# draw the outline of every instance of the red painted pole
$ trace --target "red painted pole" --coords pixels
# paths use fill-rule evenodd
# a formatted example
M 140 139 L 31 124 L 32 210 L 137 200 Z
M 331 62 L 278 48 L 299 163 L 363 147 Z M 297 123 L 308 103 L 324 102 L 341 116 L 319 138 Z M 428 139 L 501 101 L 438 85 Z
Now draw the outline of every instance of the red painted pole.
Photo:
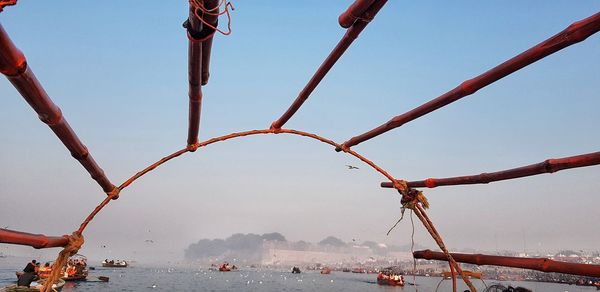
M 391 130 L 462 98 L 472 94 L 484 87 L 512 73 L 537 61 L 562 49 L 574 44 L 582 41 L 600 30 L 600 13 L 597 13 L 592 16 L 572 24 L 563 31 L 524 52 L 480 75 L 472 79 L 465 81 L 457 87 L 434 99 L 414 109 L 393 118 L 386 123 L 378 127 L 360 135 L 354 137 L 342 144 L 342 148 L 346 149 Z M 343 149 L 337 149 L 338 152 Z
M 368 24 L 370 20 L 374 18 L 378 11 L 383 7 L 387 0 L 376 0 L 363 15 L 348 29 L 343 37 L 321 65 L 306 85 L 299 94 L 293 103 L 281 117 L 272 123 L 271 129 L 280 129 L 295 113 L 302 105 L 329 71 Z
M 361 17 L 367 10 L 376 0 L 357 0 L 351 4 L 346 11 L 339 16 L 338 21 L 341 26 L 345 28 L 349 28 L 357 20 L 361 18 Z
M 21 245 L 25 245 L 33 247 L 37 249 L 45 248 L 60 247 L 65 247 L 68 243 L 68 239 L 66 235 L 62 237 L 52 236 L 49 237 L 45 235 L 41 234 L 34 234 L 17 231 L 10 230 L 6 229 L 0 229 L 0 243 L 14 244 Z
M 63 116 L 59 107 L 55 105 L 37 79 L 32 71 L 28 66 L 24 55 L 14 45 L 3 27 L 0 24 L 0 72 L 6 76 L 7 78 L 36 112 L 42 122 L 48 125 L 51 129 L 67 148 L 73 157 L 79 161 L 83 166 L 98 183 L 107 194 L 117 188 L 112 184 L 90 154 L 88 150 L 79 139 Z
M 521 167 L 489 173 L 482 173 L 477 175 L 473 175 L 443 178 L 429 178 L 424 180 L 407 182 L 407 186 L 415 188 L 420 187 L 425 187 L 432 188 L 440 186 L 476 184 L 486 184 L 492 182 L 530 176 L 547 173 L 551 173 L 566 169 L 591 166 L 600 164 L 600 151 L 592 153 L 555 159 L 549 159 L 542 162 Z M 382 182 L 380 187 L 389 188 L 393 188 L 392 182 Z
M 218 16 L 219 10 L 218 8 L 219 0 L 205 0 L 204 3 L 207 10 L 212 11 L 210 14 L 205 14 L 204 19 L 209 24 L 213 27 L 211 27 L 204 25 L 202 34 L 208 35 L 203 39 L 205 39 L 202 44 L 202 76 L 201 85 L 207 85 L 209 78 L 210 58 L 213 39 L 215 33 L 215 29 L 218 24 Z
M 190 2 L 189 17 L 183 26 L 187 28 L 187 33 L 189 41 L 188 52 L 188 68 L 189 90 L 189 122 L 187 143 L 190 150 L 195 151 L 195 146 L 198 142 L 198 136 L 200 124 L 201 107 L 202 99 L 202 91 L 201 86 L 207 84 L 209 77 L 209 66 L 212 41 L 217 23 L 218 6 L 219 0 L 208 0 L 204 2 L 204 9 L 212 12 L 206 13 L 195 7 Z M 210 26 L 202 22 L 197 15 L 200 15 L 206 23 L 210 24 Z M 216 8 L 216 12 L 211 11 Z
M 200 122 L 200 117 L 202 97 L 201 83 L 202 47 L 202 42 L 194 38 L 193 35 L 200 32 L 202 29 L 202 24 L 195 14 L 195 9 L 190 3 L 189 19 L 188 17 L 187 26 L 189 43 L 188 50 L 188 67 L 189 95 L 189 117 L 188 136 L 187 141 L 188 147 L 194 145 L 198 142 L 198 137 Z
M 556 261 L 545 258 L 526 258 L 514 257 L 496 256 L 477 254 L 450 253 L 456 262 L 473 264 L 478 265 L 488 265 L 510 267 L 541 271 L 548 273 L 559 273 L 595 277 L 600 277 L 600 265 L 582 264 L 571 263 Z M 441 252 L 434 252 L 430 250 L 414 251 L 413 256 L 418 259 L 434 260 L 447 261 L 447 257 Z

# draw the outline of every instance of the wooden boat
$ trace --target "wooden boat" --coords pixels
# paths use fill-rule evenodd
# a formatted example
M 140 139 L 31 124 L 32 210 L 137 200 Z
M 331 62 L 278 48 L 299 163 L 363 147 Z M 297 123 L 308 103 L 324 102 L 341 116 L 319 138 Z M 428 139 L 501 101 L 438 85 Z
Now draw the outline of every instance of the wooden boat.
M 332 270 L 329 268 L 325 268 L 319 273 L 324 274 L 330 274 Z
M 404 277 L 401 275 L 386 275 L 382 273 L 379 273 L 377 279 L 377 284 L 381 285 L 394 286 L 404 286 L 405 282 L 404 281 Z
M 128 263 L 125 261 L 116 261 L 118 262 L 110 261 L 104 261 L 100 264 L 102 264 L 102 267 L 120 268 L 123 268 L 128 267 Z
M 44 279 L 36 281 L 40 285 L 33 287 L 18 286 L 15 284 L 2 288 L 0 288 L 0 292 L 37 292 L 41 291 L 42 286 L 45 281 Z M 60 291 L 65 284 L 65 280 L 59 279 L 57 283 L 53 285 L 53 291 Z
M 302 272 L 301 271 L 298 267 L 293 267 L 292 269 L 292 273 L 294 274 L 298 274 Z

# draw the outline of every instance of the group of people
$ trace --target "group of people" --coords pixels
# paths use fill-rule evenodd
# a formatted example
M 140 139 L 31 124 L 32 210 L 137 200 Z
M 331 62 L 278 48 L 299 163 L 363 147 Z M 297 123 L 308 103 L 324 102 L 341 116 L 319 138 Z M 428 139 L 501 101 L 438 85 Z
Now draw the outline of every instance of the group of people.
M 402 274 L 398 274 L 394 272 L 390 271 L 380 271 L 377 278 L 378 284 L 387 285 L 396 285 L 403 286 L 404 284 L 404 278 Z
M 87 273 L 86 269 L 87 263 L 85 258 L 70 258 L 67 262 L 67 266 L 64 272 L 64 277 L 73 277 L 83 275 L 87 275 Z
M 43 267 L 40 267 L 40 263 L 34 259 L 26 265 L 22 273 L 17 273 L 18 278 L 17 285 L 22 286 L 30 287 L 31 283 L 41 278 L 47 278 L 50 274 L 52 269 L 49 262 L 45 263 Z

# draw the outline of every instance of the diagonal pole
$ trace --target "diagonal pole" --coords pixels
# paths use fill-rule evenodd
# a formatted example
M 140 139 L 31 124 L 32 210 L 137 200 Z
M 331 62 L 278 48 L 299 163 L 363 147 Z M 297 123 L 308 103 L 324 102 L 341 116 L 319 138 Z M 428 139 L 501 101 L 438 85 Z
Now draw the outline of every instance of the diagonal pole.
M 306 85 L 298 95 L 294 102 L 280 118 L 272 123 L 271 129 L 281 129 L 285 124 L 296 112 L 308 98 L 329 71 L 359 35 L 388 0 L 377 0 L 363 13 L 364 14 L 349 27 L 343 37 L 321 65 Z M 358 0 L 354 3 L 365 1 Z
M 584 40 L 600 30 L 600 12 L 587 18 L 572 24 L 563 31 L 505 62 L 478 76 L 472 79 L 464 81 L 462 84 L 438 97 L 414 109 L 393 118 L 387 122 L 369 131 L 354 137 L 342 144 L 342 147 L 335 150 L 340 151 L 351 147 L 403 125 L 411 121 L 460 99 L 474 93 L 480 89 L 537 61 L 562 49 Z
M 37 113 L 41 121 L 48 125 L 70 152 L 73 157 L 78 160 L 96 182 L 102 187 L 103 191 L 110 195 L 112 193 L 117 192 L 117 188 L 113 185 L 92 157 L 87 148 L 80 140 L 67 121 L 64 117 L 59 107 L 55 105 L 37 79 L 27 62 L 22 52 L 18 50 L 0 23 L 0 70 L 19 92 L 22 96 Z M 116 199 L 119 196 L 112 196 Z

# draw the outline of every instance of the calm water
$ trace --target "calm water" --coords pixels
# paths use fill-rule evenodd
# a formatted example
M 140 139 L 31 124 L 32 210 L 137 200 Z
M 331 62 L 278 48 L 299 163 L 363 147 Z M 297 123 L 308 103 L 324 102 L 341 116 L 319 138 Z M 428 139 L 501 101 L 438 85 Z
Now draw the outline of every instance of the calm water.
M 322 275 L 317 272 L 308 271 L 301 274 L 291 274 L 289 271 L 250 269 L 224 273 L 197 268 L 155 268 L 134 266 L 129 268 L 121 269 L 99 268 L 90 272 L 90 278 L 101 276 L 106 276 L 110 278 L 109 283 L 99 282 L 86 282 L 68 283 L 62 290 L 67 292 L 72 291 L 434 291 L 441 278 L 417 277 L 417 286 L 407 285 L 403 287 L 389 287 L 377 285 L 375 281 L 376 275 L 333 272 L 329 275 Z M 583 287 L 543 283 L 525 282 L 513 282 L 504 284 L 519 285 L 538 291 L 558 292 L 571 291 L 597 291 L 592 287 Z M 15 283 L 15 278 L 14 272 L 19 268 L 0 259 L 0 287 Z M 451 282 L 445 279 L 440 286 L 439 291 L 451 291 Z M 479 281 L 476 285 L 481 292 L 484 284 Z M 412 276 L 407 278 L 408 282 L 413 282 Z M 467 287 L 461 284 L 462 292 Z M 487 284 L 496 283 L 487 280 Z

